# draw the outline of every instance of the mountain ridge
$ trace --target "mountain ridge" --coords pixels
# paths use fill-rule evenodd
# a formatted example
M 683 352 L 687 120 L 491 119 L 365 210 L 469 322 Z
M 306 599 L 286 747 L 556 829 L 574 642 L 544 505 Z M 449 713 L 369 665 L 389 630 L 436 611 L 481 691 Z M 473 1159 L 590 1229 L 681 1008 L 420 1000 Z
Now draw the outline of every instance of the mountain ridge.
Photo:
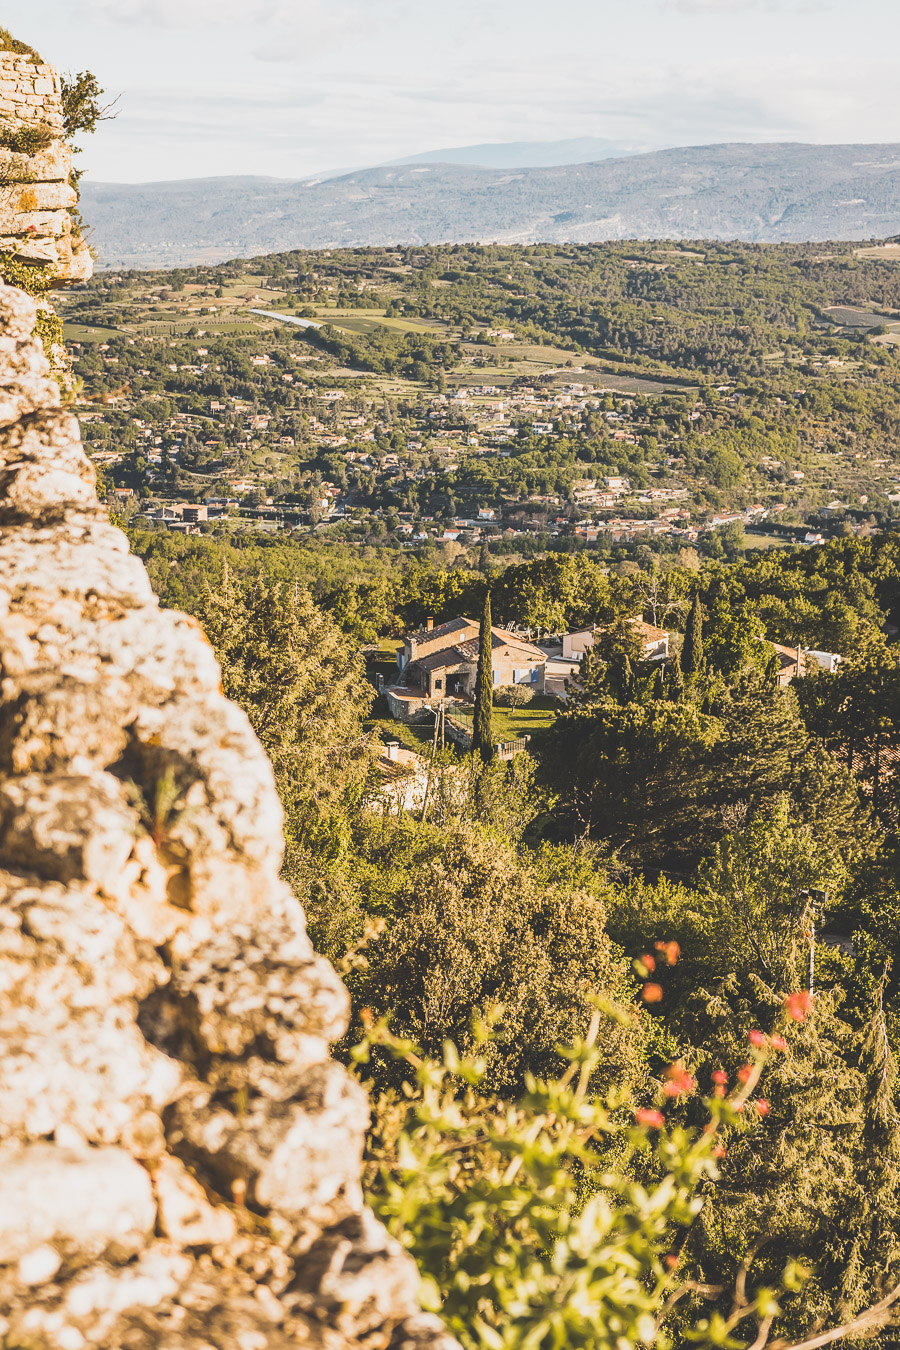
M 406 163 L 354 171 L 335 178 L 273 179 L 245 175 L 139 184 L 83 183 L 83 211 L 92 224 L 102 267 L 154 267 L 182 265 L 303 248 L 465 242 L 594 242 L 624 238 L 740 239 L 751 243 L 880 238 L 900 231 L 900 143 L 816 146 L 796 142 L 715 144 L 650 152 L 573 165 L 497 169 L 458 164 Z

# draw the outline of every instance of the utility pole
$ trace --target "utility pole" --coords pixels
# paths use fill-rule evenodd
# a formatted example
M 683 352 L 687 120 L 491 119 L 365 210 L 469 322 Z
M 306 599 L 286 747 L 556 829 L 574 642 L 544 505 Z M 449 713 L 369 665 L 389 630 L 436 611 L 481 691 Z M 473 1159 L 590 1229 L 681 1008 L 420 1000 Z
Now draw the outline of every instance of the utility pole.
M 434 712 L 434 731 L 431 752 L 426 777 L 426 784 L 423 799 L 420 820 L 425 822 L 429 801 L 435 760 L 438 744 L 438 737 L 440 731 L 441 743 L 441 748 L 444 748 L 444 730 L 445 704 L 442 698 Z

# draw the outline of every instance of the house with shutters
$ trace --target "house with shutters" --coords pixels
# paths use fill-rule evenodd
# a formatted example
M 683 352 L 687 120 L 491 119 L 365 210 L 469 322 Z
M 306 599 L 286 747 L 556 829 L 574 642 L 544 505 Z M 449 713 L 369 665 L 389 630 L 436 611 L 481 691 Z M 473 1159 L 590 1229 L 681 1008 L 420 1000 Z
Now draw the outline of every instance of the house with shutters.
M 436 627 L 430 626 L 406 637 L 397 658 L 400 674 L 397 684 L 383 690 L 392 714 L 398 720 L 411 720 L 439 700 L 452 699 L 471 700 L 474 695 L 480 644 L 480 624 L 463 616 Z M 491 626 L 491 656 L 492 682 L 495 687 L 517 684 L 527 684 L 539 689 L 542 671 L 547 659 L 545 652 L 512 632 Z

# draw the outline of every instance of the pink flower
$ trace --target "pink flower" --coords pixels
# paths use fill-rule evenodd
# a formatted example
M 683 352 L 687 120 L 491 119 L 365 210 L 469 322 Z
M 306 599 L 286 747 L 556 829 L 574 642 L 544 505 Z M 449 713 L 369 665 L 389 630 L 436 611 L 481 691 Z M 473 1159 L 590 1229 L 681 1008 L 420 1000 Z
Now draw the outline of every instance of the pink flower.
M 745 1064 L 738 1070 L 737 1075 L 738 1078 L 741 1083 L 747 1083 L 754 1071 L 754 1066 L 749 1064 Z
M 748 1036 L 749 1043 L 755 1047 L 765 1047 L 768 1042 L 768 1038 L 760 1030 L 754 1029 L 749 1031 Z
M 714 1156 L 718 1159 L 724 1158 L 728 1152 L 723 1145 L 719 1144 L 714 1147 L 712 1151 Z
M 662 1113 L 658 1110 L 650 1108 L 638 1108 L 635 1112 L 635 1116 L 638 1123 L 649 1128 L 662 1128 L 665 1122 Z
M 799 1022 L 804 1020 L 811 1006 L 812 996 L 808 990 L 802 990 L 791 993 L 785 998 L 783 1006 L 789 1017 L 793 1020 Z
M 664 1089 L 667 1096 L 677 1096 L 694 1091 L 696 1085 L 696 1081 L 679 1062 L 669 1066 L 665 1072 L 666 1082 Z
M 774 1034 L 770 1039 L 771 1047 L 777 1051 L 784 1052 L 787 1050 L 787 1043 L 784 1037 L 778 1034 Z
M 728 1081 L 728 1074 L 723 1070 L 720 1069 L 713 1072 L 712 1077 L 713 1082 L 720 1085 L 727 1085 Z
M 770 1107 L 770 1103 L 765 1099 L 759 1099 L 755 1102 L 757 1112 L 761 1116 L 765 1116 L 769 1113 Z
M 644 983 L 642 994 L 643 1001 L 648 1004 L 661 1002 L 663 996 L 663 990 L 660 984 L 653 982 Z
M 668 942 L 660 940 L 654 944 L 656 950 L 662 954 L 669 966 L 675 965 L 680 955 L 680 945 L 675 941 Z
M 648 953 L 644 953 L 640 959 L 641 963 L 650 971 L 654 971 L 656 967 L 656 962 L 654 957 Z

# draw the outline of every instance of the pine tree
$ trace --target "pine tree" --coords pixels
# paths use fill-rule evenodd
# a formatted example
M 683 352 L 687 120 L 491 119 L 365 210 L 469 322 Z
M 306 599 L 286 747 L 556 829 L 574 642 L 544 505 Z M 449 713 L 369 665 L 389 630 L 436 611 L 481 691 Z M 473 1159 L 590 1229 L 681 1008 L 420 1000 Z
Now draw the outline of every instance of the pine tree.
M 705 666 L 702 625 L 702 615 L 699 592 L 695 592 L 687 624 L 682 651 L 681 662 L 682 671 L 685 676 L 697 676 L 702 672 Z
M 491 597 L 489 588 L 485 595 L 480 632 L 479 656 L 476 676 L 473 730 L 473 749 L 486 761 L 491 760 L 493 753 L 492 710 L 493 686 L 492 653 Z

